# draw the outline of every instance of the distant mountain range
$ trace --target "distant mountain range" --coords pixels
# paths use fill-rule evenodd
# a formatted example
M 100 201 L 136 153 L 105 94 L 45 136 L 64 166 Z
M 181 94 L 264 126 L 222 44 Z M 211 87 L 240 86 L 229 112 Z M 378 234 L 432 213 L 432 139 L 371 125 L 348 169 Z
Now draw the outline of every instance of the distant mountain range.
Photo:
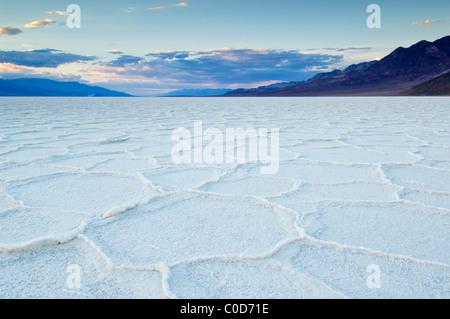
M 256 88 L 244 89 L 242 88 L 227 92 L 226 95 L 235 95 L 240 94 L 245 95 L 249 94 L 251 95 L 257 93 L 265 92 L 274 90 L 293 86 L 301 83 L 303 82 L 296 82 L 293 81 L 289 82 L 284 82 L 276 83 L 266 86 L 261 86 Z
M 198 97 L 205 96 L 222 95 L 227 93 L 231 91 L 231 89 L 179 89 L 162 95 L 158 95 L 158 96 L 165 97 Z
M 173 91 L 163 95 L 158 96 L 165 97 L 190 97 L 213 96 L 217 96 L 224 95 L 230 92 L 234 92 L 234 94 L 251 93 L 256 93 L 261 92 L 292 86 L 303 82 L 296 82 L 292 81 L 290 82 L 281 82 L 266 86 L 263 86 L 256 88 L 245 89 L 243 88 L 235 90 L 229 89 L 182 89 Z
M 76 82 L 62 82 L 38 78 L 21 78 L 23 79 L 4 80 L 0 80 L 0 96 L 50 96 L 55 97 L 62 96 L 85 97 L 89 96 L 102 97 L 130 97 L 131 95 L 121 92 L 111 90 L 95 86 L 87 85 Z
M 450 55 L 450 35 L 433 42 L 421 41 L 408 48 L 399 47 L 390 54 L 379 61 L 371 61 L 349 66 L 344 70 L 338 70 L 318 74 L 309 80 L 305 82 L 280 87 L 272 86 L 253 89 L 241 89 L 228 92 L 224 96 L 377 96 L 386 95 L 390 96 L 399 95 L 450 95 L 449 87 Z

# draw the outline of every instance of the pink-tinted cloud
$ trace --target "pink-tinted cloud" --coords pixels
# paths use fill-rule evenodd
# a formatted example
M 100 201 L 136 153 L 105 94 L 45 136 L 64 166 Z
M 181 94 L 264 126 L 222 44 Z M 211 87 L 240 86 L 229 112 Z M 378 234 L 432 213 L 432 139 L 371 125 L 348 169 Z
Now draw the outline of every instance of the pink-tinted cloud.
M 28 68 L 23 67 L 12 63 L 0 63 L 0 74 L 7 73 L 24 73 L 28 72 Z
M 122 55 L 123 53 L 123 51 L 117 49 L 113 49 L 106 52 L 108 53 L 118 55 Z
M 47 11 L 47 14 L 55 14 L 63 16 L 67 16 L 71 14 L 70 13 L 63 11 L 53 10 L 55 11 Z
M 427 19 L 427 20 L 423 22 L 419 21 L 413 22 L 409 25 L 412 26 L 429 26 L 434 23 L 437 23 L 446 21 L 450 20 L 450 18 L 446 18 L 448 19 L 438 20 L 431 20 Z
M 170 5 L 173 7 L 188 7 L 188 3 L 184 2 L 179 2 L 181 3 Z
M 44 20 L 39 20 L 33 21 L 25 25 L 26 28 L 37 28 L 50 27 L 51 22 L 52 23 L 53 23 L 57 22 L 52 20 L 53 19 L 46 19 Z

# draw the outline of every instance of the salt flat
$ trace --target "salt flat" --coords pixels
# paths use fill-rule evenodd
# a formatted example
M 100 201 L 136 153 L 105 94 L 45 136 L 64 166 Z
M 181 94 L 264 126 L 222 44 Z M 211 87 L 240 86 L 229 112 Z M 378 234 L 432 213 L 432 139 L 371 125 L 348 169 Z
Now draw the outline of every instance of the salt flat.
M 450 98 L 382 98 L 0 98 L 0 298 L 450 298 Z M 211 127 L 224 131 L 228 128 L 279 128 L 279 169 L 273 174 L 261 175 L 262 162 L 236 163 L 174 163 L 171 156 L 173 131 L 179 127 L 193 130 L 194 121 L 202 121 L 205 128 Z M 70 286 L 71 265 L 79 266 L 79 287 Z M 367 284 L 375 274 L 378 287 Z M 369 271 L 374 264 L 379 268 L 378 275 Z M 237 143 L 236 148 L 247 146 Z

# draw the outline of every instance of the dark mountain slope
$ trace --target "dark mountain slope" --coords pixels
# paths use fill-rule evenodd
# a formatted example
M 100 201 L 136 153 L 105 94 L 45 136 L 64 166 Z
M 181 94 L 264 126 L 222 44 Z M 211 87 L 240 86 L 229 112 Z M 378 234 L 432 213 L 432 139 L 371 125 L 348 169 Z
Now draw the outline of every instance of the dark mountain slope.
M 406 95 L 419 96 L 450 96 L 450 71 L 433 79 L 424 83 L 420 84 L 402 92 L 402 93 Z

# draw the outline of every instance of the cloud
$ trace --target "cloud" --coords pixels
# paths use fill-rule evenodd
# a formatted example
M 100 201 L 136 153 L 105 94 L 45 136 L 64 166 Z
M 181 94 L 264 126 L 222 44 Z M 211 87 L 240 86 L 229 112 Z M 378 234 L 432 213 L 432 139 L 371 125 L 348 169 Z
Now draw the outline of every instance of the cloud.
M 414 22 L 411 23 L 410 26 L 429 26 L 434 23 L 444 22 L 450 20 L 450 18 L 445 18 L 447 19 L 437 20 L 427 20 L 423 22 L 418 21 Z
M 134 11 L 136 9 L 134 7 L 130 7 L 125 10 L 124 11 L 128 13 L 130 13 Z
M 0 63 L 0 74 L 4 75 L 5 74 L 9 74 L 24 73 L 25 68 L 21 66 L 11 63 Z
M 123 54 L 123 52 L 117 49 L 115 49 L 107 51 L 107 53 L 121 55 L 119 54 Z
M 6 34 L 7 35 L 16 35 L 22 33 L 22 31 L 21 30 L 17 28 L 5 27 L 0 27 L 0 35 Z
M 121 55 L 120 57 L 115 60 L 112 61 L 104 64 L 104 65 L 116 67 L 123 67 L 128 64 L 135 64 L 143 60 L 143 58 L 129 55 Z
M 66 16 L 70 15 L 70 13 L 63 11 L 54 10 L 52 11 L 48 11 L 45 13 L 50 14 L 57 14 L 62 16 Z
M 427 20 L 424 22 L 414 22 L 409 25 L 414 26 L 414 25 L 421 26 L 425 26 L 423 25 L 427 26 L 432 25 L 430 24 L 437 22 L 441 22 L 437 20 Z
M 173 7 L 188 7 L 188 3 L 184 2 L 179 2 L 181 3 L 170 5 Z
M 321 70 L 327 69 L 342 61 L 343 57 L 339 55 L 317 54 L 305 54 L 295 50 L 249 49 L 237 49 L 226 48 L 201 51 L 175 51 L 153 52 L 142 58 L 133 56 L 123 55 L 117 59 L 96 67 L 85 67 L 84 72 L 93 78 L 102 79 L 103 82 L 126 83 L 130 81 L 148 83 L 148 88 L 217 87 L 246 87 L 257 86 L 261 83 L 271 83 L 285 81 L 294 81 L 305 80 L 316 74 Z
M 193 52 L 191 51 L 166 51 L 162 52 L 158 52 L 150 53 L 145 56 L 158 59 L 168 60 L 173 59 L 184 59 L 188 57 Z
M 373 49 L 370 47 L 344 47 L 342 48 L 324 48 L 324 50 L 331 50 L 339 52 L 352 51 L 365 51 Z
M 50 49 L 43 49 L 41 50 L 19 51 L 0 51 L 0 63 L 11 63 L 16 65 L 40 68 L 44 67 L 51 68 L 55 68 L 61 65 L 70 63 L 79 62 L 84 62 L 91 61 L 97 59 L 96 57 L 88 56 L 83 56 L 69 53 L 65 53 L 58 50 Z
M 179 2 L 181 3 L 175 4 L 170 5 L 170 7 L 188 7 L 188 3 L 184 2 Z M 156 7 L 152 7 L 146 8 L 149 10 L 162 10 L 166 8 L 162 6 L 158 6 Z
M 52 72 L 48 72 L 32 68 L 25 67 L 21 67 L 13 64 L 0 63 L 0 78 L 5 79 L 31 78 L 38 78 L 49 79 L 59 81 L 76 81 L 82 83 L 89 84 L 88 82 L 82 79 L 80 75 L 66 74 Z
M 346 47 L 336 48 L 332 48 L 328 47 L 330 48 L 318 48 L 308 49 L 305 51 L 318 51 L 322 50 L 327 51 L 343 52 L 352 51 L 368 51 L 374 49 L 371 47 Z
M 53 19 L 46 19 L 44 20 L 37 20 L 32 22 L 25 25 L 26 28 L 37 28 L 50 27 L 51 22 L 52 23 L 53 23 L 57 22 L 52 20 Z

